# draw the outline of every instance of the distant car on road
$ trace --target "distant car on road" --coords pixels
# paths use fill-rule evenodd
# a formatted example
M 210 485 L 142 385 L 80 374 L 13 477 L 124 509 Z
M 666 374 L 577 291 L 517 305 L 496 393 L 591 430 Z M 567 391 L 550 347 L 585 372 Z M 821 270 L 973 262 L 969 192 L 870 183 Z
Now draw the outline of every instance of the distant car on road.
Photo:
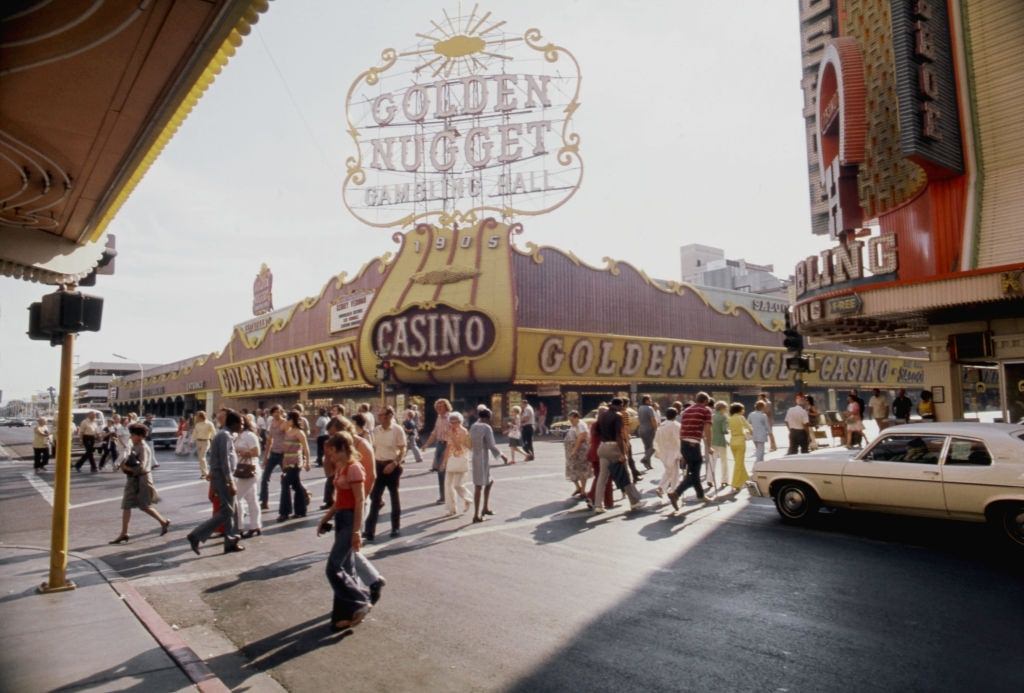
M 7 427 L 23 427 L 30 424 L 26 424 L 25 420 L 21 419 L 14 418 L 4 421 L 3 425 Z
M 910 424 L 887 428 L 863 451 L 833 450 L 804 455 L 793 455 L 756 463 L 748 487 L 753 495 L 772 498 L 783 521 L 794 523 L 812 522 L 821 507 L 846 508 L 989 523 L 1013 544 L 1024 551 L 1024 425 L 1014 424 L 955 422 Z
M 176 446 L 177 442 L 177 437 L 178 425 L 176 420 L 171 418 L 154 418 L 152 422 L 150 439 L 154 447 L 161 447 L 170 448 Z

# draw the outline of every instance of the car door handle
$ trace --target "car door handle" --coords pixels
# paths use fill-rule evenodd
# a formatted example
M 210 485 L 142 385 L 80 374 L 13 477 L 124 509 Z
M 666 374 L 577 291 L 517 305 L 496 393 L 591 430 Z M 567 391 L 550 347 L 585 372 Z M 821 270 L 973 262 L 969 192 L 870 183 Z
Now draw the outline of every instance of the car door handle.
M 930 471 L 923 471 L 922 473 L 926 475 L 938 476 L 941 473 L 938 471 L 932 471 L 928 470 Z

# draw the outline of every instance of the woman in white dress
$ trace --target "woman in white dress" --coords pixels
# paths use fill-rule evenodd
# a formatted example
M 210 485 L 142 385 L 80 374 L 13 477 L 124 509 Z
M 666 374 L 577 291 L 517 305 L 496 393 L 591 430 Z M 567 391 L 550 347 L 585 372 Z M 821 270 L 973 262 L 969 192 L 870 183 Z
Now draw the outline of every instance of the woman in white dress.
M 258 494 L 260 486 L 261 471 L 259 462 L 261 453 L 258 432 L 253 414 L 248 414 L 243 421 L 243 429 L 235 442 L 235 448 L 239 459 L 234 473 L 237 497 L 236 502 L 237 523 L 242 537 L 247 539 L 262 534 L 262 517 Z
M 592 471 L 590 464 L 587 459 L 587 454 L 589 447 L 589 430 L 586 424 L 582 422 L 578 411 L 572 411 L 569 416 L 570 426 L 565 436 L 566 479 L 574 484 L 575 490 L 572 497 L 586 499 L 586 481 L 590 478 Z
M 510 450 L 508 461 L 509 464 L 516 464 L 516 452 L 521 449 L 521 407 L 515 405 L 510 411 L 509 425 L 507 432 L 508 442 Z

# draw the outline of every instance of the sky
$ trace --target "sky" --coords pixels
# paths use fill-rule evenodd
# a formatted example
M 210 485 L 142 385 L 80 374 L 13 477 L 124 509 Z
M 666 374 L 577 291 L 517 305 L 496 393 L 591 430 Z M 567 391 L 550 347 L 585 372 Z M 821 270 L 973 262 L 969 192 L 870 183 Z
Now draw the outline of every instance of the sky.
M 343 271 L 353 274 L 369 259 L 396 248 L 389 231 L 364 226 L 347 212 L 340 197 L 346 158 L 356 153 L 345 126 L 345 94 L 355 76 L 378 61 L 382 48 L 405 48 L 459 2 L 392 0 L 353 4 L 319 0 L 276 1 L 264 15 L 108 228 L 117 238 L 116 272 L 82 291 L 105 298 L 102 331 L 79 336 L 76 361 L 112 361 L 114 352 L 145 362 L 164 363 L 223 349 L 234 325 L 251 317 L 252 283 L 263 262 L 273 270 L 275 308 L 318 294 L 325 281 Z M 497 0 L 480 4 L 516 34 L 537 26 L 546 39 L 571 49 L 582 67 L 581 107 L 574 116 L 587 172 L 578 194 L 558 211 L 526 220 L 517 242 L 564 247 L 595 266 L 606 256 L 629 262 L 658 278 L 680 279 L 679 247 L 690 242 L 723 247 L 727 257 L 774 265 L 778 274 L 789 275 L 797 261 L 829 245 L 810 231 L 802 102 L 798 3 L 763 0 L 723 3 L 688 0 L 625 2 L 618 0 Z M 6 402 L 58 384 L 59 349 L 27 339 L 27 307 L 51 288 L 0 277 L 0 389 Z

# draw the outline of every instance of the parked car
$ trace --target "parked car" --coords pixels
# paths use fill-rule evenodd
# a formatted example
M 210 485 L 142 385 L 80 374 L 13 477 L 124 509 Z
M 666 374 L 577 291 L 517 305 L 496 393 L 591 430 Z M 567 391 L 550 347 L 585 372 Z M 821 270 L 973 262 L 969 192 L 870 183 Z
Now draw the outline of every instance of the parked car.
M 748 487 L 753 495 L 772 498 L 783 521 L 794 523 L 812 522 L 821 507 L 846 508 L 989 523 L 1011 542 L 1024 551 L 1024 425 L 958 422 L 910 424 L 887 428 L 863 451 L 831 450 L 805 455 L 792 455 L 756 463 Z
M 177 440 L 178 422 L 172 418 L 154 418 L 152 422 L 150 438 L 154 448 L 159 447 L 171 448 L 176 446 Z
M 26 426 L 25 420 L 16 418 L 11 418 L 6 421 L 3 425 L 7 427 L 22 427 Z

